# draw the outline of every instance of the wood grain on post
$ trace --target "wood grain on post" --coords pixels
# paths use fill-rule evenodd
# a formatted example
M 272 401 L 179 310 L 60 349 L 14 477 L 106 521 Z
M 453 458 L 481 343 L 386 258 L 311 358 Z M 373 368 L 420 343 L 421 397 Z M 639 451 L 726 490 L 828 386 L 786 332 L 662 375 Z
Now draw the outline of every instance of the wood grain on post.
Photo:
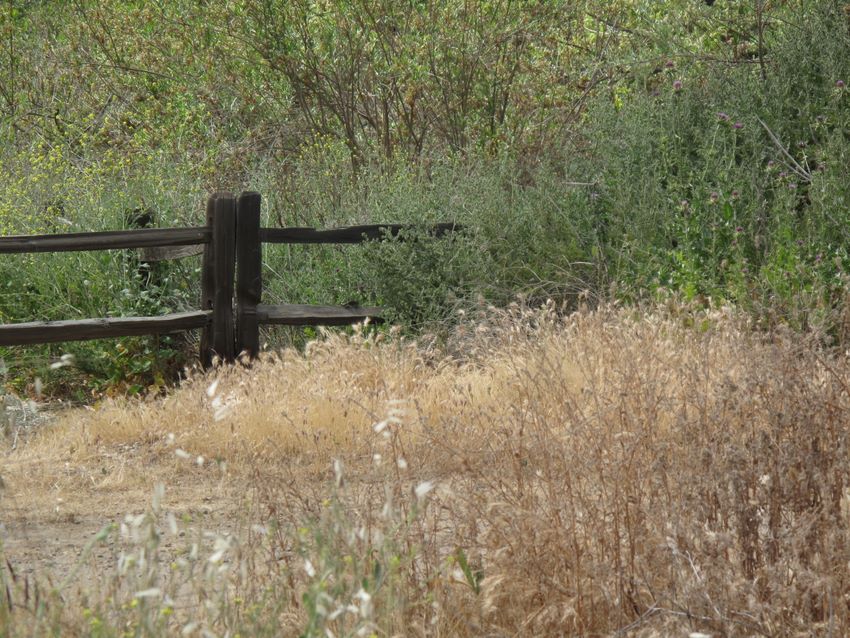
M 218 193 L 214 202 L 212 235 L 214 288 L 212 309 L 213 317 L 212 349 L 224 362 L 232 362 L 235 357 L 235 341 L 233 307 L 235 264 L 236 200 L 231 193 Z
M 235 350 L 237 354 L 245 353 L 249 358 L 255 358 L 259 352 L 259 325 L 257 315 L 257 306 L 261 302 L 262 288 L 262 254 L 260 238 L 260 225 L 261 195 L 255 192 L 244 192 L 239 198 L 237 206 L 236 229 L 236 261 L 237 265 L 236 282 L 236 345 Z
M 201 288 L 200 309 L 206 311 L 212 311 L 214 302 L 215 284 L 215 274 L 213 269 L 214 259 L 214 245 L 211 241 L 204 246 L 201 274 Z M 199 356 L 201 364 L 204 368 L 209 368 L 212 363 L 212 349 L 214 325 L 211 321 L 204 329 L 201 335 Z M 209 196 L 206 211 L 206 229 L 211 238 L 214 224 L 216 194 Z

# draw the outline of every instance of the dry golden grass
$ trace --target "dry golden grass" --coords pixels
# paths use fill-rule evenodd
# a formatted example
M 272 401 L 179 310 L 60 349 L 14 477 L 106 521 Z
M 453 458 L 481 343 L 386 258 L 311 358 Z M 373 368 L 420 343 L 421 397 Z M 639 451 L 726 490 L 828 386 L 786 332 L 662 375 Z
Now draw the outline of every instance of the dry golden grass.
M 765 636 L 850 634 L 850 449 L 850 363 L 845 355 L 824 351 L 816 335 L 752 332 L 745 320 L 726 310 L 657 309 L 646 315 L 611 308 L 559 318 L 550 308 L 532 312 L 518 309 L 474 321 L 440 349 L 393 338 L 329 335 L 302 353 L 271 354 L 249 368 L 235 367 L 191 379 L 166 399 L 142 403 L 117 403 L 74 414 L 6 455 L 7 497 L 39 508 L 39 494 L 148 493 L 154 477 L 167 485 L 194 484 L 241 496 L 242 545 L 228 586 L 256 604 L 258 619 L 251 626 L 232 604 L 197 621 L 212 631 L 296 635 L 428 635 L 457 636 L 664 635 Z M 262 541 L 246 541 L 252 521 L 279 530 Z M 85 627 L 70 604 L 62 612 L 64 627 Z M 145 636 L 180 629 L 166 623 Z M 103 617 L 127 622 L 115 608 Z

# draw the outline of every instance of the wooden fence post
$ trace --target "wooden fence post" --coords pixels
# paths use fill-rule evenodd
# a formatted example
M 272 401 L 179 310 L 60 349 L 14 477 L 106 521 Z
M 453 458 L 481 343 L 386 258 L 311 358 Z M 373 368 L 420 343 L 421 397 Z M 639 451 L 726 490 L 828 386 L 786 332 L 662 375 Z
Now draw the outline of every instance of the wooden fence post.
M 207 244 L 204 251 L 201 277 L 202 283 L 202 295 L 201 302 L 202 310 L 212 310 L 211 324 L 202 333 L 200 358 L 203 367 L 210 367 L 214 354 L 228 362 L 234 360 L 234 341 L 233 300 L 235 265 L 235 229 L 236 211 L 235 200 L 232 194 L 227 192 L 215 193 L 208 201 L 207 210 L 207 224 L 212 234 L 211 242 Z
M 204 245 L 202 260 L 200 309 L 203 311 L 212 310 L 214 301 L 215 281 L 213 269 L 214 258 L 212 241 Z M 201 364 L 204 368 L 210 368 L 212 360 L 212 343 L 213 325 L 211 321 L 202 331 L 201 335 L 199 356 Z M 215 194 L 208 197 L 206 212 L 206 226 L 212 231 L 214 224 Z
M 236 256 L 237 268 L 236 291 L 236 355 L 244 353 L 250 358 L 255 358 L 259 352 L 259 328 L 257 308 L 261 301 L 262 291 L 262 251 L 260 239 L 260 225 L 261 195 L 255 192 L 243 192 L 239 198 L 237 206 L 236 223 Z

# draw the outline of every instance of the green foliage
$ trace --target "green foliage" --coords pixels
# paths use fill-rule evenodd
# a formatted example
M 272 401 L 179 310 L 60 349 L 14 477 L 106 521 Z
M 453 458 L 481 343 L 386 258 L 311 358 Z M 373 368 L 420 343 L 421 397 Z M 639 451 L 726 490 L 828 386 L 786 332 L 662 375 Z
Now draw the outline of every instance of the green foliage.
M 285 193 L 303 195 L 269 199 L 265 213 L 270 224 L 326 226 L 375 222 L 400 222 L 414 225 L 401 241 L 373 242 L 363 247 L 268 247 L 264 253 L 267 293 L 273 301 L 340 304 L 355 301 L 364 305 L 374 302 L 386 308 L 389 319 L 410 327 L 434 329 L 451 321 L 455 312 L 477 305 L 481 296 L 492 302 L 505 303 L 520 293 L 541 304 L 547 297 L 569 297 L 599 286 L 600 271 L 593 256 L 596 245 L 593 220 L 582 209 L 591 198 L 587 186 L 567 181 L 549 166 L 534 170 L 534 185 L 523 184 L 530 176 L 515 173 L 516 163 L 510 160 L 448 161 L 430 167 L 430 174 L 400 167 L 396 170 L 362 169 L 356 182 L 345 157 L 339 156 L 336 163 L 303 163 Z M 427 234 L 429 224 L 452 220 L 463 229 L 438 239 Z M 272 187 L 254 183 L 261 192 L 274 192 Z
M 263 0 L 250 4 L 246 13 L 256 45 L 268 67 L 286 77 L 297 98 L 297 111 L 312 132 L 337 138 L 345 142 L 356 164 L 377 153 L 391 159 L 397 152 L 414 160 L 435 146 L 463 152 L 478 143 L 494 149 L 510 139 L 534 139 L 549 129 L 546 104 L 567 104 L 577 97 L 576 89 L 561 74 L 573 57 L 569 44 L 582 38 L 580 5 L 573 3 L 515 3 L 490 0 L 456 3 L 373 1 L 333 2 Z M 539 100 L 537 89 L 549 82 L 549 88 Z
M 807 23 L 773 37 L 766 81 L 754 64 L 691 69 L 669 68 L 649 86 L 637 81 L 622 101 L 597 102 L 586 117 L 587 136 L 595 140 L 600 169 L 595 177 L 603 188 L 596 213 L 604 224 L 613 278 L 633 294 L 663 285 L 690 295 L 716 296 L 791 320 L 800 328 L 808 325 L 811 311 L 822 311 L 838 301 L 847 262 L 847 149 L 848 108 L 842 81 L 850 69 L 838 51 L 850 44 L 846 22 L 825 6 L 809 14 Z
M 484 576 L 483 571 L 479 570 L 473 571 L 468 561 L 466 554 L 463 549 L 459 547 L 454 554 L 454 558 L 461 570 L 466 582 L 476 594 L 480 594 L 481 582 Z
M 635 299 L 665 287 L 691 298 L 712 297 L 743 305 L 768 322 L 787 321 L 798 327 L 824 323 L 843 302 L 848 258 L 848 15 L 842 2 L 716 2 L 621 0 L 614 2 L 426 2 L 278 0 L 146 3 L 119 0 L 33 3 L 14 0 L 0 9 L 0 234 L 122 228 L 129 209 L 153 209 L 161 226 L 198 223 L 205 194 L 220 188 L 262 192 L 265 224 L 326 227 L 353 223 L 408 222 L 420 228 L 446 220 L 463 224 L 464 232 L 440 242 L 418 235 L 414 241 L 355 247 L 268 247 L 266 264 L 269 301 L 382 304 L 392 320 L 414 329 L 437 327 L 482 299 L 499 305 L 520 294 L 537 304 L 550 297 L 568 301 L 585 292 Z M 0 259 L 0 322 L 156 312 L 193 307 L 197 294 L 194 261 L 164 266 L 159 290 L 143 291 L 130 254 L 8 258 Z M 161 343 L 123 341 L 124 355 L 110 342 L 69 347 L 87 367 L 90 383 L 133 389 L 157 383 Z M 1 352 L 12 368 L 33 367 L 35 360 L 20 351 Z M 179 368 L 181 346 L 172 343 L 162 358 Z M 44 365 L 56 348 L 27 350 Z

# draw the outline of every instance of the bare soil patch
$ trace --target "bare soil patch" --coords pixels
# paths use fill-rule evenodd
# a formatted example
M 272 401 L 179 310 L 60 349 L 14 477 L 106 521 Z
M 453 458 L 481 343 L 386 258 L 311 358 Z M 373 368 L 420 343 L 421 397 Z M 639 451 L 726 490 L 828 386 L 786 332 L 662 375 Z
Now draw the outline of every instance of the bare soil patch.
M 95 578 L 98 571 L 105 573 L 113 570 L 121 547 L 98 543 L 90 555 L 84 556 L 84 549 L 105 526 L 119 523 L 128 515 L 138 515 L 150 509 L 154 483 L 158 480 L 169 483 L 162 507 L 189 524 L 188 534 L 192 534 L 193 528 L 231 533 L 236 532 L 248 506 L 238 496 L 245 493 L 245 486 L 231 477 L 220 477 L 201 470 L 195 473 L 167 476 L 167 468 L 138 465 L 129 454 L 123 461 L 123 472 L 136 474 L 140 481 L 147 479 L 149 485 L 117 490 L 110 486 L 68 489 L 58 485 L 35 498 L 25 466 L 6 465 L 3 474 L 6 486 L 0 504 L 2 527 L 2 540 L 5 556 L 19 575 L 38 576 L 52 580 L 60 579 L 82 561 L 84 567 L 80 578 Z M 171 537 L 164 536 L 162 547 L 167 557 L 175 542 Z M 81 468 L 68 465 L 67 472 L 81 474 Z

